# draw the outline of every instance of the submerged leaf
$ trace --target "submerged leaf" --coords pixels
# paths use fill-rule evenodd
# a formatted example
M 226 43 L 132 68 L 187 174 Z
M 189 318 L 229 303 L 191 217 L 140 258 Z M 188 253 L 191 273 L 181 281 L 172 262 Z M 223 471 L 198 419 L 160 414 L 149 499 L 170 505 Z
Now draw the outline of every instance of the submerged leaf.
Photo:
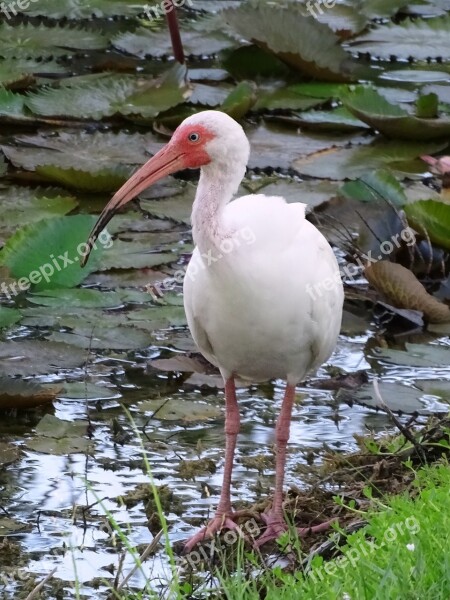
M 417 279 L 415 275 L 408 269 L 399 264 L 393 263 L 389 261 L 378 261 L 365 267 L 364 274 L 371 285 L 385 296 L 395 307 L 421 311 L 429 322 L 433 323 L 450 322 L 450 307 L 441 302 L 428 293 L 424 287 Z

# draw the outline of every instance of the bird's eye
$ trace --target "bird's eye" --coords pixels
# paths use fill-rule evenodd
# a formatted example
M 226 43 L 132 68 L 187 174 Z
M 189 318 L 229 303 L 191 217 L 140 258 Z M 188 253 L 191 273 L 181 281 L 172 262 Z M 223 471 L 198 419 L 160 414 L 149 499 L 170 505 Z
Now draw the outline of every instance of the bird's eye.
M 197 133 L 193 132 L 189 134 L 188 138 L 190 142 L 194 142 L 194 143 L 199 141 L 200 137 L 201 136 Z

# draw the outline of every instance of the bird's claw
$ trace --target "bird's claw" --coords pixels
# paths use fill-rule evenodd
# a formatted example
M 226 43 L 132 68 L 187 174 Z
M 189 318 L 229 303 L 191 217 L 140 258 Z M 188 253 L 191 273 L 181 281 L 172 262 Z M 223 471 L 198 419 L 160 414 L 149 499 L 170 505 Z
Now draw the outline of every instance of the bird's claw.
M 289 530 L 289 528 L 283 517 L 280 516 L 271 512 L 261 514 L 263 520 L 267 526 L 263 534 L 254 542 L 254 546 L 258 548 L 269 542 L 275 541 L 284 533 Z M 320 524 L 308 527 L 297 528 L 298 537 L 304 537 L 310 534 L 316 534 L 328 530 L 330 527 L 337 519 L 332 519 Z
M 215 516 L 208 524 L 186 541 L 184 548 L 184 554 L 190 553 L 196 545 L 208 539 L 212 538 L 223 530 L 227 530 L 236 531 L 241 538 L 245 540 L 245 536 L 240 526 L 236 523 L 236 519 L 242 516 L 241 512 L 231 512 L 224 515 Z

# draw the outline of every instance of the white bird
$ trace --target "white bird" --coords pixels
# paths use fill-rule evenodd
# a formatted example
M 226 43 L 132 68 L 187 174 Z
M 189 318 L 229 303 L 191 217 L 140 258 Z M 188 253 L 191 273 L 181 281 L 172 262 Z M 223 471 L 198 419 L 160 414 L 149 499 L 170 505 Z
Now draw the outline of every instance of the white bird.
M 287 384 L 276 428 L 276 478 L 272 507 L 262 515 L 267 527 L 257 542 L 258 546 L 276 538 L 287 529 L 282 503 L 287 444 L 296 385 L 311 371 L 328 359 L 334 349 L 341 325 L 343 292 L 338 265 L 332 249 L 324 237 L 305 217 L 305 203 L 286 203 L 284 198 L 259 194 L 233 198 L 246 171 L 250 147 L 242 127 L 230 117 L 220 111 L 204 111 L 188 118 L 178 127 L 169 143 L 133 175 L 114 196 L 103 211 L 89 238 L 90 247 L 116 211 L 159 179 L 182 169 L 200 167 L 201 173 L 192 212 L 192 226 L 195 248 L 184 279 L 184 305 L 191 334 L 201 353 L 220 370 L 225 383 L 226 419 L 225 423 L 226 445 L 223 485 L 217 510 L 213 519 L 186 543 L 185 550 L 189 551 L 204 538 L 213 536 L 224 528 L 240 530 L 236 522 L 238 513 L 233 512 L 230 497 L 233 462 L 240 420 L 235 390 L 235 376 L 255 382 L 273 379 L 285 379 Z M 299 532 L 321 530 L 328 524 L 322 524 Z

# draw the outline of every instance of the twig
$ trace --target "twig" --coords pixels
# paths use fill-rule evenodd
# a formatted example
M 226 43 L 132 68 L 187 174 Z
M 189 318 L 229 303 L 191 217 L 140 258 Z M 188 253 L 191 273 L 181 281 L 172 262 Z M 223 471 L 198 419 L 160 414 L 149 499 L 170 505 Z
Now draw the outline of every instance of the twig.
M 56 567 L 38 584 L 26 598 L 25 600 L 31 600 L 36 597 L 39 592 L 41 591 L 44 586 L 53 576 L 57 570 L 58 567 Z
M 152 541 L 143 553 L 138 559 L 137 563 L 124 579 L 121 584 L 118 585 L 115 592 L 120 592 L 128 582 L 135 573 L 142 565 L 142 564 L 146 559 L 156 548 L 163 533 L 163 530 L 160 530 L 153 539 Z
M 374 377 L 373 384 L 374 390 L 376 398 L 380 404 L 380 405 L 388 414 L 395 425 L 399 430 L 404 437 L 412 444 L 416 451 L 418 456 L 422 463 L 426 464 L 427 461 L 425 453 L 423 449 L 416 439 L 412 434 L 409 429 L 404 426 L 398 419 L 384 401 L 382 397 L 379 389 L 378 380 Z

